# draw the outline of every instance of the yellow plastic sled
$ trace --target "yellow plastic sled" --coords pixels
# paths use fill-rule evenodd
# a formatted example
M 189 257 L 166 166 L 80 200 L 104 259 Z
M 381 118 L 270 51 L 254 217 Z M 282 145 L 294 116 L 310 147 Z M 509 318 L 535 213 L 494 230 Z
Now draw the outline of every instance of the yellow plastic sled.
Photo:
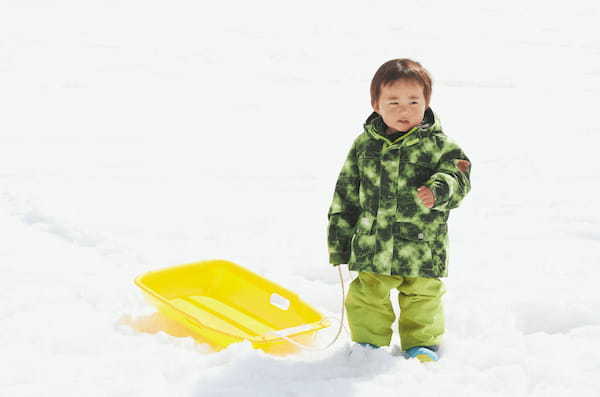
M 302 300 L 294 293 L 230 261 L 222 260 L 209 260 L 167 268 L 147 273 L 136 278 L 135 282 L 161 313 L 189 329 L 197 341 L 211 344 L 217 351 L 233 343 L 249 340 L 254 347 L 272 354 L 283 355 L 297 352 L 299 347 L 284 338 L 285 337 L 303 345 L 311 345 L 318 330 L 330 326 L 329 322 L 316 310 Z

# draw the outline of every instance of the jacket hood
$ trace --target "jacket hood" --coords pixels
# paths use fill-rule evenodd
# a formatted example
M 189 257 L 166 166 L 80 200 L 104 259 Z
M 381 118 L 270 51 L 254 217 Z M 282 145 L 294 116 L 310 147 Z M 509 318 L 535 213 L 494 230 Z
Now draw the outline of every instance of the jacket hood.
M 407 132 L 407 135 L 416 131 L 423 133 L 431 133 L 441 131 L 441 122 L 437 116 L 429 106 L 425 111 L 423 121 L 418 125 Z M 366 120 L 364 124 L 364 130 L 375 138 L 379 139 L 386 136 L 385 131 L 388 127 L 379 113 L 373 112 Z

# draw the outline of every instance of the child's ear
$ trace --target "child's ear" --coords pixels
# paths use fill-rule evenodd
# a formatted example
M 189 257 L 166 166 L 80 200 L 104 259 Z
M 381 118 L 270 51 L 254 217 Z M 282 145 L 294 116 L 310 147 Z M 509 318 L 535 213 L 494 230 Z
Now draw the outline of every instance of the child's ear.
M 379 114 L 379 107 L 378 102 L 376 102 L 372 104 L 372 107 L 375 112 Z

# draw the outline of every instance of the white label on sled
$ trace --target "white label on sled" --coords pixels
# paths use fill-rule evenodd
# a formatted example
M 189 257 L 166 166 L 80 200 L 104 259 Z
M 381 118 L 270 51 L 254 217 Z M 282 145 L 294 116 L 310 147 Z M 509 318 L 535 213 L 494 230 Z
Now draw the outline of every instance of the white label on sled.
M 270 297 L 270 303 L 275 306 L 283 310 L 288 310 L 290 303 L 287 299 L 279 295 L 280 294 L 272 293 Z
M 310 324 L 306 324 L 298 326 L 289 328 L 281 330 L 276 330 L 271 333 L 273 334 L 280 337 L 302 332 L 305 331 L 310 330 L 314 328 L 314 326 Z

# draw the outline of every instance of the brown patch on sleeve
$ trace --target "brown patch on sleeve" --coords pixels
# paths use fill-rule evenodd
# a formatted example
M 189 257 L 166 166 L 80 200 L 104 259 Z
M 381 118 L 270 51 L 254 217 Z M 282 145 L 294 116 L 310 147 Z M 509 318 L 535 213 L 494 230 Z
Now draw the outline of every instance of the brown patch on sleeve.
M 470 162 L 466 160 L 457 160 L 456 163 L 459 170 L 464 173 L 468 171 L 470 167 Z

